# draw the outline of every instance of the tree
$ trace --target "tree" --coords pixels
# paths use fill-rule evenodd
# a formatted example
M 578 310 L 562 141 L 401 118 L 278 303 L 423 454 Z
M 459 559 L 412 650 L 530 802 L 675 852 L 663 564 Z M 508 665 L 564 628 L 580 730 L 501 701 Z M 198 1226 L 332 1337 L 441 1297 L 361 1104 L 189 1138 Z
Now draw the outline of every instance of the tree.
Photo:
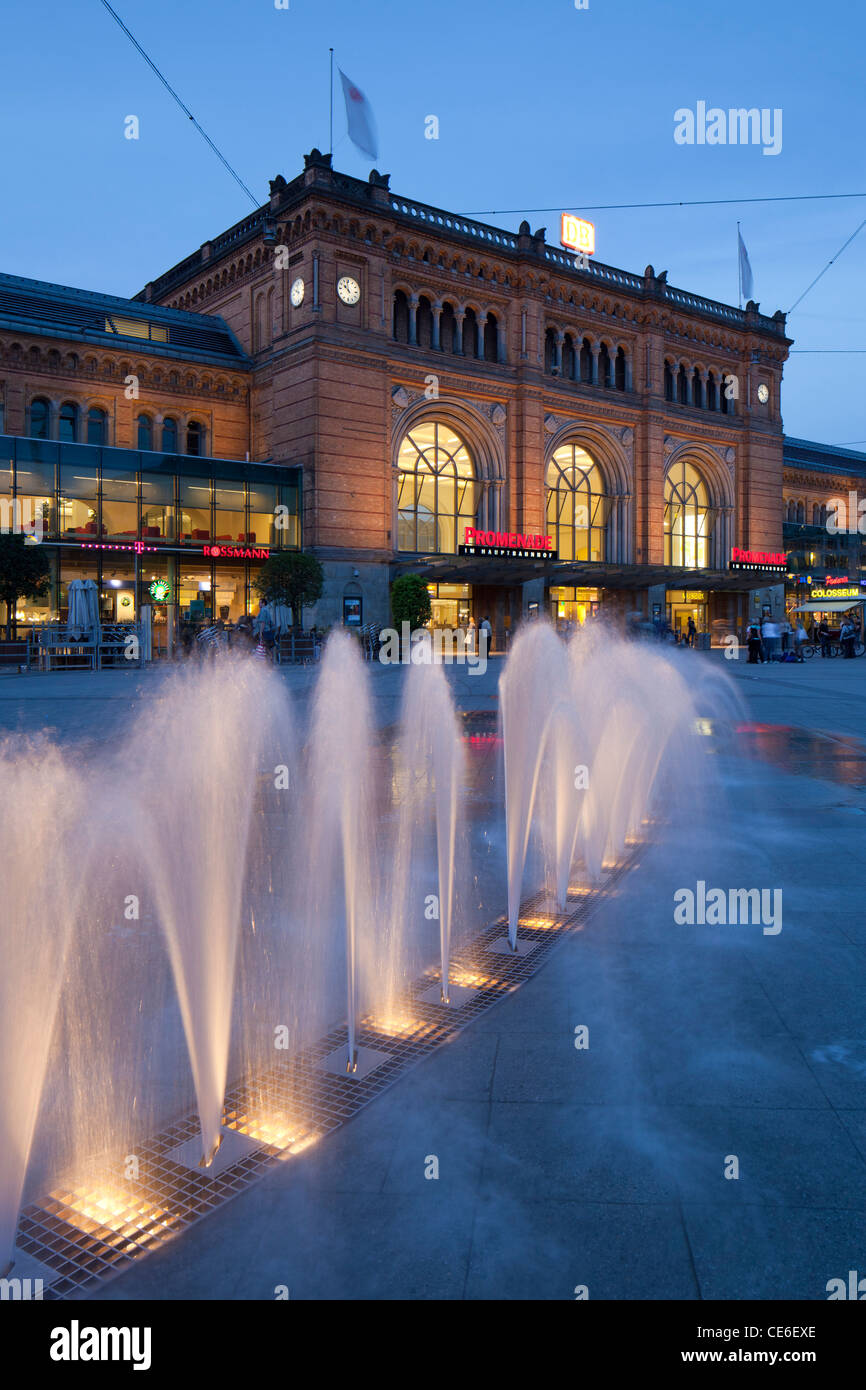
M 19 598 L 24 597 L 32 599 L 44 598 L 49 591 L 50 567 L 48 558 L 40 545 L 27 542 L 24 536 L 19 534 L 0 534 L 0 601 L 5 602 L 7 610 L 6 633 L 8 641 L 14 638 L 15 614 Z
M 303 608 L 314 605 L 322 596 L 324 580 L 324 571 L 318 559 L 309 553 L 297 551 L 283 551 L 272 555 L 265 563 L 254 581 L 254 587 L 265 603 L 283 603 L 291 607 L 293 626 L 303 628 Z
M 408 622 L 410 632 L 422 626 L 429 621 L 432 611 L 431 600 L 427 584 L 423 577 L 417 574 L 406 574 L 396 579 L 391 586 L 391 605 L 394 624 L 398 629 L 403 622 Z

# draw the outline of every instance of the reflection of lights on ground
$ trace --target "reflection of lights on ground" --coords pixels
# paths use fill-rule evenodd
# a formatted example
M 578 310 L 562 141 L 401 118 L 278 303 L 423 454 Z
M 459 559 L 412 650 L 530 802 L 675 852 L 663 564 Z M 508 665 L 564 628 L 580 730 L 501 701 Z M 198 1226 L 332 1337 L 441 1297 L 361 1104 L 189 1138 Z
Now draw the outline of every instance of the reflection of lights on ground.
M 457 969 L 449 972 L 449 983 L 462 988 L 477 989 L 482 989 L 498 983 L 495 977 L 474 971 Z
M 569 897 L 582 897 L 591 896 L 596 890 L 589 885 L 582 883 L 570 884 L 567 891 Z
M 278 1150 L 292 1154 L 300 1152 L 314 1144 L 318 1136 L 309 1131 L 308 1127 L 286 1115 L 254 1115 L 233 1111 L 226 1114 L 226 1127 Z
M 519 917 L 519 925 L 526 928 L 536 930 L 548 930 L 557 928 L 561 923 L 560 918 L 547 915 L 542 915 L 531 917 Z
M 363 1020 L 365 1026 L 375 1031 L 385 1035 L 394 1037 L 407 1036 L 417 1031 L 422 1025 L 420 1020 L 407 1014 L 392 1013 L 391 1014 L 371 1016 Z
M 63 1209 L 61 1214 L 64 1221 L 85 1233 L 91 1233 L 95 1226 L 101 1226 L 131 1239 L 140 1239 L 144 1232 L 153 1241 L 172 1229 L 175 1221 L 168 1212 L 121 1188 L 99 1185 L 88 1189 L 59 1190 L 50 1194 L 51 1198 L 59 1203 Z

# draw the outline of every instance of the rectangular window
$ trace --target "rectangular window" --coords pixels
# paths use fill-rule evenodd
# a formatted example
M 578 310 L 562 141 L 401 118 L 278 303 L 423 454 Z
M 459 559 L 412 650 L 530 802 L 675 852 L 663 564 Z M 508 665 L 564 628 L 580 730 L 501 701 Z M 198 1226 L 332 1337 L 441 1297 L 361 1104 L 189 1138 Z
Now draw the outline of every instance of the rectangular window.
M 62 464 L 60 484 L 60 512 L 59 529 L 62 537 L 84 541 L 94 541 L 98 539 L 98 521 L 97 514 L 98 500 L 97 469 L 83 464 Z
M 204 477 L 181 477 L 179 481 L 180 506 L 178 520 L 178 539 L 194 542 L 208 542 L 212 541 L 211 530 L 211 484 L 209 479 Z
M 138 538 L 138 483 L 135 471 L 102 468 L 102 521 L 103 533 L 108 540 L 130 541 Z
M 174 538 L 174 476 L 159 473 L 141 472 L 142 540 L 169 540 Z
M 214 539 L 221 543 L 235 545 L 246 542 L 246 508 L 245 487 L 242 482 L 220 481 L 214 487 L 215 522 L 214 531 Z
M 125 336 L 164 342 L 169 340 L 168 328 L 162 325 L 155 324 L 140 320 L 114 315 L 106 316 L 105 331 Z

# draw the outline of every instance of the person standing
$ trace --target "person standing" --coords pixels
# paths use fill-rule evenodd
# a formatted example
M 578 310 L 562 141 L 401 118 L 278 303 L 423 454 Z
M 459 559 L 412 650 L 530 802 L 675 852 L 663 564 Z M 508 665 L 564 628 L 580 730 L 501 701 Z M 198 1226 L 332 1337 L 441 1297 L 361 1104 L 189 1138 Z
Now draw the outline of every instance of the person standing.
M 486 656 L 492 648 L 492 626 L 489 617 L 485 616 L 482 620 L 479 626 L 479 633 L 481 644 L 481 654 Z
M 794 634 L 794 642 L 797 662 L 804 663 L 803 647 L 807 640 L 807 635 L 806 630 L 801 619 L 798 619 L 796 628 Z
M 697 629 L 693 615 L 690 614 L 688 618 L 687 631 L 687 645 L 692 648 L 695 646 L 695 641 L 697 633 Z
M 818 640 L 820 645 L 822 658 L 829 658 L 829 628 L 823 616 L 818 625 L 817 632 Z
M 764 644 L 764 650 L 765 660 L 769 662 L 775 659 L 779 637 L 779 625 L 774 622 L 769 615 L 763 619 L 762 628 L 762 636 Z
M 748 660 L 749 664 L 763 664 L 764 660 L 761 638 L 756 626 L 753 625 L 748 628 L 747 640 L 748 654 Z

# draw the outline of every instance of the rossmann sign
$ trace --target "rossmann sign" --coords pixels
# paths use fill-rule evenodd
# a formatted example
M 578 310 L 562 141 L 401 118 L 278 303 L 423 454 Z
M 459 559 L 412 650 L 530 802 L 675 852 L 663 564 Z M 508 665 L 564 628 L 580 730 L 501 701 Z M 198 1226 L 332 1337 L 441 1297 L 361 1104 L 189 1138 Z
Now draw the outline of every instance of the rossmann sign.
M 729 566 L 730 570 L 751 570 L 770 571 L 784 573 L 787 569 L 787 554 L 783 552 L 762 552 L 733 547 Z
M 459 555 L 477 555 L 555 560 L 559 557 L 553 548 L 553 536 L 533 533 L 507 533 L 479 530 L 472 527 L 466 527 L 464 533 L 464 543 L 459 546 Z
M 203 555 L 215 558 L 241 558 L 265 559 L 269 558 L 269 548 L 225 545 L 205 545 L 202 550 Z

